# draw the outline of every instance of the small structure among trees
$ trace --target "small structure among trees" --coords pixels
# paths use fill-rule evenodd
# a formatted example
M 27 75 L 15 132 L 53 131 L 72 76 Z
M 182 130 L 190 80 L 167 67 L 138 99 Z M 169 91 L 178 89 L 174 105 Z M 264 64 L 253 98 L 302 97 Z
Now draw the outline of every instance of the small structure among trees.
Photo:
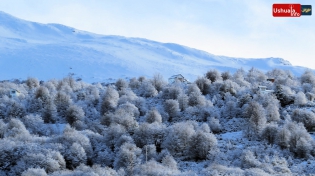
M 273 93 L 275 91 L 273 90 L 267 90 L 267 87 L 265 86 L 258 86 L 258 89 L 259 93 L 265 94 L 269 93 Z
M 20 96 L 21 93 L 19 93 L 21 92 L 15 89 L 11 89 L 10 92 L 10 96 L 11 98 Z
M 171 76 L 168 80 L 170 84 L 172 84 L 176 82 L 179 82 L 188 84 L 191 83 L 180 74 L 175 75 Z
M 275 82 L 275 79 L 273 78 L 268 78 L 267 81 L 269 81 L 273 83 Z

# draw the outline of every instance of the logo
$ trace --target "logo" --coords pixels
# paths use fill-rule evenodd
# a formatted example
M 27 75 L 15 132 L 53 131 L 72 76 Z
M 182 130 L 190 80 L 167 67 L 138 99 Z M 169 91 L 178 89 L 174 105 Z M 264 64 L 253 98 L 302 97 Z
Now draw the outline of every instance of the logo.
M 292 4 L 273 4 L 272 9 L 272 13 L 274 17 L 298 17 L 306 15 L 311 15 L 312 13 L 312 6 L 310 5 Z
M 312 15 L 312 6 L 310 5 L 301 5 L 301 15 Z
M 273 4 L 273 16 L 276 17 L 300 17 L 301 15 L 301 5 L 299 4 Z

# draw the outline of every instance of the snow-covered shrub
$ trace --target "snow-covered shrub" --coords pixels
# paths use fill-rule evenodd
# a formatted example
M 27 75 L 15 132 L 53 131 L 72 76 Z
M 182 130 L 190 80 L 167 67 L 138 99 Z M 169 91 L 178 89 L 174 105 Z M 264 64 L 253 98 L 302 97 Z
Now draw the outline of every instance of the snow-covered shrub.
M 105 166 L 111 166 L 113 162 L 114 158 L 114 153 L 108 145 L 106 145 L 106 138 L 102 135 L 98 133 L 93 132 L 89 130 L 85 130 L 81 132 L 88 137 L 90 141 L 93 152 L 92 156 L 88 156 L 92 159 L 87 162 L 89 162 L 94 165 L 100 165 L 104 167 Z
M 309 101 L 313 102 L 315 99 L 315 94 L 310 92 L 308 92 L 305 94 L 308 100 Z
M 58 120 L 57 115 L 57 110 L 56 106 L 52 100 L 50 99 L 44 106 L 42 110 L 41 115 L 45 123 L 54 123 Z
M 49 97 L 50 99 L 50 94 L 48 89 L 46 87 L 42 86 L 40 86 L 35 92 L 35 97 L 36 99 L 40 98 L 41 99 L 45 102 Z
M 7 107 L 7 118 L 22 118 L 26 113 L 25 107 L 23 103 L 17 102 L 14 101 L 13 104 L 12 103 L 10 107 Z
M 188 105 L 191 106 L 205 106 L 206 104 L 206 100 L 204 96 L 203 96 L 198 92 L 194 92 L 190 93 L 190 94 L 188 98 Z
M 211 70 L 207 72 L 205 76 L 205 77 L 211 81 L 212 83 L 216 81 L 221 79 L 221 77 L 220 73 L 216 70 Z
M 278 122 L 280 119 L 279 108 L 277 106 L 273 105 L 268 105 L 265 110 L 266 110 L 266 114 L 267 122 Z
M 233 79 L 231 79 L 239 85 L 243 87 L 250 87 L 250 83 L 248 82 L 244 79 L 245 77 L 246 72 L 241 68 L 242 69 L 238 69 L 233 75 Z
M 240 169 L 242 168 L 234 167 L 230 167 L 218 164 L 211 164 L 210 166 L 204 169 L 203 169 L 201 173 L 205 175 L 244 175 L 244 170 Z
M 66 113 L 66 111 L 72 102 L 70 98 L 70 96 L 65 93 L 61 91 L 60 91 L 55 95 L 54 102 L 56 106 L 58 115 L 61 117 L 65 117 Z
M 152 123 L 156 122 L 158 123 L 162 123 L 162 117 L 160 113 L 155 109 L 150 110 L 148 113 L 147 113 L 145 118 L 147 123 Z
M 229 71 L 225 71 L 221 73 L 221 76 L 223 80 L 224 81 L 232 78 L 232 77 Z
M 155 160 L 157 156 L 156 148 L 155 144 L 149 144 L 151 145 L 147 145 L 143 146 L 142 150 L 143 160 L 144 161 L 146 162 L 151 160 Z
M 215 150 L 217 146 L 217 140 L 215 136 L 211 133 L 199 130 L 191 137 L 190 142 L 190 153 L 192 158 L 197 159 L 206 159 L 208 154 L 211 150 Z
M 282 128 L 280 129 L 279 129 L 276 135 L 276 142 L 280 147 L 285 148 L 289 147 L 289 143 L 291 136 L 291 132 L 286 128 Z
M 6 127 L 6 132 L 5 130 L 4 137 L 7 138 L 15 138 L 19 140 L 27 140 L 30 136 L 29 132 L 25 127 L 23 123 L 18 119 L 12 118 L 8 123 Z
M 210 86 L 211 82 L 209 79 L 203 77 L 199 77 L 195 82 L 195 83 L 198 87 L 203 95 L 204 95 L 208 94 L 210 90 Z
M 123 104 L 128 102 L 130 103 L 134 102 L 138 97 L 137 96 L 131 89 L 123 89 L 118 92 L 120 97 L 118 101 L 119 106 L 121 104 Z
M 79 144 L 84 150 L 84 153 L 85 151 L 87 158 L 92 157 L 92 147 L 90 141 L 88 137 L 72 128 L 68 125 L 67 125 L 64 130 L 63 134 L 52 139 L 51 141 L 55 143 L 59 143 L 63 145 L 63 149 L 61 150 L 60 151 L 63 156 L 64 156 L 67 163 L 71 161 L 70 159 L 72 154 L 69 151 L 72 145 L 75 143 Z M 77 150 L 77 149 L 81 151 L 81 148 L 77 145 L 73 147 L 73 151 Z
M 162 144 L 162 147 L 168 149 L 169 152 L 174 156 L 188 156 L 189 151 L 190 147 L 190 142 L 192 137 L 195 133 L 195 126 L 196 126 L 195 122 L 189 121 L 185 121 L 187 122 L 179 122 L 169 127 L 168 126 L 167 133 L 165 139 Z
M 306 70 L 301 76 L 300 78 L 301 82 L 301 84 L 306 83 L 312 84 L 314 87 L 315 83 L 315 76 L 312 70 Z
M 257 83 L 255 82 L 260 82 L 258 83 L 266 81 L 267 78 L 266 75 L 262 72 L 258 70 L 253 67 L 248 71 L 248 72 L 245 78 L 245 80 L 252 84 Z
M 102 115 L 108 112 L 108 111 L 112 111 L 113 110 L 117 107 L 119 98 L 119 94 L 118 93 L 114 88 L 110 87 L 108 87 L 103 97 L 102 96 L 102 100 L 100 110 L 101 115 Z
M 173 121 L 179 114 L 180 110 L 179 108 L 179 104 L 177 100 L 173 100 L 169 99 L 170 100 L 166 100 L 164 103 L 164 110 L 168 113 L 169 117 L 169 121 Z
M 17 165 L 12 168 L 13 171 L 14 169 L 16 173 L 21 173 L 29 168 L 42 168 L 48 173 L 52 173 L 52 172 L 60 170 L 65 169 L 66 165 L 65 161 L 63 157 L 59 152 L 48 150 L 44 150 L 42 151 L 31 151 L 25 155 L 21 157 L 17 163 Z
M 128 82 L 126 80 L 122 79 L 118 79 L 115 84 L 116 87 L 118 91 L 128 88 Z
M 277 85 L 276 87 L 275 94 L 277 98 L 280 102 L 283 107 L 290 104 L 294 103 L 294 96 L 292 95 L 293 93 L 289 87 L 281 85 Z
M 145 99 L 141 97 L 137 98 L 134 102 L 134 104 L 138 109 L 140 113 L 140 117 L 141 116 L 145 115 L 148 110 L 147 104 Z
M 114 113 L 109 113 L 104 115 L 101 119 L 101 123 L 108 126 L 109 125 L 114 123 L 119 124 L 123 126 L 128 130 L 132 130 L 138 126 L 138 123 L 135 118 L 139 116 L 139 112 L 137 106 L 136 108 L 133 104 L 127 103 L 126 104 L 120 105 L 116 110 Z
M 118 152 L 114 162 L 114 168 L 118 170 L 120 168 L 124 168 L 128 176 L 129 175 L 133 175 L 134 173 L 134 171 L 137 165 L 140 164 L 141 160 L 140 158 L 141 154 L 141 149 L 136 146 L 135 144 L 125 143 L 120 148 L 119 152 Z
M 67 164 L 67 168 L 72 169 L 80 165 L 81 164 L 86 164 L 87 158 L 84 148 L 79 144 L 77 143 L 73 143 L 70 148 L 66 151 L 64 155 L 65 155 L 66 160 Z
M 29 77 L 28 77 L 26 81 L 26 85 L 30 88 L 28 89 L 33 89 L 39 87 L 39 82 L 37 78 Z
M 22 176 L 47 176 L 47 174 L 45 170 L 41 168 L 30 168 L 28 169 L 22 173 Z
M 304 93 L 303 92 L 299 92 L 295 95 L 294 104 L 301 106 L 306 104 L 307 103 L 307 99 Z
M 127 103 L 119 105 L 120 106 L 116 109 L 115 113 L 121 113 L 123 112 L 128 114 L 136 118 L 138 118 L 140 114 L 139 110 L 138 109 L 135 105 L 128 102 Z
M 266 125 L 266 126 L 262 132 L 261 137 L 266 140 L 269 142 L 267 143 L 273 144 L 275 142 L 277 133 L 278 133 L 278 126 L 275 124 L 270 124 Z
M 84 121 L 85 115 L 83 109 L 80 107 L 75 105 L 71 105 L 67 110 L 65 114 L 66 119 L 69 124 L 72 125 L 76 122 L 79 121 Z
M 181 85 L 173 84 L 170 86 L 165 86 L 162 92 L 162 97 L 165 99 L 178 99 L 180 96 L 181 95 L 183 94 L 183 91 L 181 87 L 179 86 Z
M 240 100 L 236 103 L 238 103 L 238 107 L 242 108 L 244 105 L 249 104 L 252 100 L 252 96 L 250 94 L 246 93 L 246 94 L 241 95 L 238 100 Z
M 115 145 L 117 141 L 122 135 L 126 133 L 126 131 L 127 131 L 125 127 L 119 124 L 114 123 L 109 126 L 104 133 L 105 135 L 105 139 L 106 143 L 110 148 L 114 148 Z
M 308 132 L 306 130 L 303 125 L 304 124 L 293 122 L 287 122 L 284 127 L 285 128 L 287 128 L 290 133 L 289 145 L 290 151 L 291 151 L 297 155 L 295 156 L 302 157 L 309 157 L 311 150 L 312 146 L 311 144 L 312 138 Z
M 140 165 L 138 169 L 137 167 L 136 174 L 141 175 L 159 176 L 169 175 L 170 176 L 177 175 L 181 172 L 179 170 L 170 168 L 168 165 L 165 165 L 157 162 L 153 160 L 150 160 L 144 164 Z
M 76 91 L 80 89 L 81 87 L 81 85 L 77 82 L 76 81 L 71 75 L 68 76 L 62 79 L 64 80 L 60 81 L 60 89 L 64 89 L 63 88 L 68 86 L 69 87 L 70 87 L 72 91 Z
M 133 138 L 129 135 L 128 134 L 124 134 L 120 136 L 117 140 L 116 142 L 115 140 L 115 152 L 117 152 L 121 146 L 125 143 L 135 144 L 133 143 L 135 143 Z
M 221 106 L 222 113 L 222 117 L 231 118 L 236 117 L 238 110 L 237 105 L 235 101 L 228 101 L 222 108 Z
M 138 89 L 139 88 L 141 84 L 140 81 L 139 81 L 135 78 L 131 78 L 133 79 L 130 79 L 129 85 L 131 89 Z
M 209 125 L 212 132 L 217 133 L 221 131 L 222 127 L 220 123 L 219 119 L 217 119 L 214 117 L 210 117 L 208 120 Z
M 229 93 L 234 96 L 235 95 L 236 95 L 238 89 L 240 89 L 239 85 L 231 80 L 225 80 L 227 81 L 223 81 L 222 83 L 219 82 L 215 85 L 219 86 L 219 90 L 221 95 L 223 95 L 227 93 Z
M 44 133 L 44 122 L 42 118 L 38 115 L 35 115 L 31 114 L 25 116 L 21 119 L 23 122 L 28 131 L 32 134 L 43 135 Z
M 315 124 L 315 114 L 312 112 L 307 110 L 299 109 L 295 109 L 292 114 L 291 116 L 292 120 L 303 123 L 306 129 L 311 129 Z
M 50 93 L 55 93 L 56 91 L 57 81 L 55 80 L 51 80 L 49 81 L 44 83 L 44 85 L 48 90 Z
M 214 108 L 207 106 L 202 106 L 204 107 L 199 106 L 195 106 L 193 107 L 188 107 L 180 116 L 178 121 L 181 120 L 181 121 L 186 120 L 194 120 L 200 122 L 206 122 L 209 117 L 216 116 L 215 112 L 213 110 Z M 212 114 L 213 113 L 215 114 Z
M 248 138 L 257 138 L 260 134 L 264 128 L 267 120 L 266 119 L 265 112 L 262 106 L 258 103 L 254 101 L 252 101 L 247 107 L 244 112 L 243 115 L 244 117 L 249 118 L 249 122 L 247 128 L 245 132 Z
M 197 85 L 195 84 L 189 84 L 186 92 L 187 94 L 188 95 L 189 95 L 194 92 L 199 93 L 197 94 L 201 94 L 201 92 Z
M 180 110 L 183 111 L 188 107 L 188 96 L 185 94 L 183 93 L 179 95 L 177 99 L 177 102 L 178 100 Z
M 154 86 L 153 86 L 151 82 L 147 81 L 143 81 L 141 84 L 140 88 L 139 89 L 140 95 L 144 97 L 153 97 L 157 95 L 158 93 L 158 92 Z
M 160 74 L 155 74 L 152 79 L 151 82 L 152 84 L 159 93 L 167 83 L 166 82 L 163 78 L 164 77 Z
M 242 165 L 243 168 L 252 168 L 259 167 L 261 165 L 261 161 L 260 163 L 259 161 L 253 153 L 253 152 L 249 150 L 245 150 L 247 151 L 244 151 L 241 157 Z
M 133 138 L 138 147 L 143 147 L 144 145 L 157 144 L 155 145 L 160 145 L 164 134 L 165 126 L 155 122 L 156 123 L 147 124 L 149 123 L 141 123 L 140 125 L 134 132 Z
M 6 129 L 6 125 L 2 119 L 0 119 L 0 139 L 3 138 L 4 138 L 4 136 Z

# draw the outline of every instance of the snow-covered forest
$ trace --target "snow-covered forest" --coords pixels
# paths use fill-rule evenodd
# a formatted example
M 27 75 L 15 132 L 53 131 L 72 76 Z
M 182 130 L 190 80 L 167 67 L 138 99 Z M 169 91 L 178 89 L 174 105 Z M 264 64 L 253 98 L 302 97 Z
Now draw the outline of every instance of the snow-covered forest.
M 96 176 L 101 175 L 149 175 L 153 176 L 178 175 L 290 175 L 315 174 L 315 146 L 314 137 L 310 132 L 315 125 L 315 74 L 309 69 L 300 77 L 296 77 L 289 71 L 275 69 L 265 73 L 253 68 L 246 72 L 240 69 L 233 73 L 210 70 L 190 84 L 176 82 L 171 84 L 158 73 L 151 78 L 140 77 L 128 80 L 119 79 L 113 84 L 98 83 L 90 84 L 69 76 L 61 80 L 40 81 L 36 78 L 29 78 L 24 81 L 1 81 L 0 86 L 0 175 L 42 176 L 47 175 L 61 176 L 80 175 Z M 258 91 L 258 86 L 263 86 L 275 92 Z M 271 77 L 275 82 L 266 80 Z

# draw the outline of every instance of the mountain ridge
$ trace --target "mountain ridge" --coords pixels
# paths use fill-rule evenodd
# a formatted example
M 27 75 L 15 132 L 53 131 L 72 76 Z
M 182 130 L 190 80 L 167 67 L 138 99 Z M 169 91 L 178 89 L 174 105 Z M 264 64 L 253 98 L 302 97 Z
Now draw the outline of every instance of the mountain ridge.
M 38 77 L 39 79 L 46 80 L 54 78 L 61 78 L 71 73 L 83 79 L 88 82 L 102 82 L 112 78 L 146 76 L 150 77 L 156 73 L 160 73 L 166 78 L 179 73 L 191 80 L 203 75 L 207 71 L 211 69 L 216 69 L 220 71 L 229 71 L 233 72 L 240 68 L 247 70 L 253 67 L 265 71 L 275 68 L 290 70 L 296 75 L 302 74 L 306 68 L 297 66 L 292 66 L 290 62 L 280 58 L 236 58 L 224 56 L 219 56 L 200 50 L 173 43 L 164 43 L 141 38 L 130 38 L 121 36 L 96 34 L 80 30 L 60 24 L 52 23 L 46 24 L 31 22 L 17 18 L 0 11 L 0 69 L 3 70 L 0 79 L 25 79 L 30 76 Z

